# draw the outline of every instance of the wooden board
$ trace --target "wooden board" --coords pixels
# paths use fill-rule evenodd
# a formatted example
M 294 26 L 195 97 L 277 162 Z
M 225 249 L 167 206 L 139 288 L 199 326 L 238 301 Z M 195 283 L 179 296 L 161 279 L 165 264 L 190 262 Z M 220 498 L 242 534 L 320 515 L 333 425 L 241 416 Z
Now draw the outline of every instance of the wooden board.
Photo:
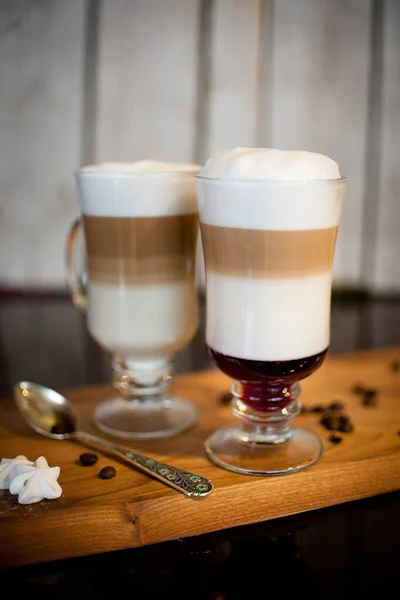
M 84 448 L 75 442 L 49 440 L 28 429 L 11 399 L 0 400 L 0 457 L 10 458 L 22 453 L 32 460 L 43 454 L 51 466 L 59 465 L 61 469 L 59 481 L 64 491 L 59 499 L 26 506 L 19 505 L 7 490 L 0 493 L 0 567 L 22 565 L 148 545 L 173 539 L 196 535 L 309 511 L 400 489 L 400 372 L 390 369 L 391 361 L 400 359 L 400 347 L 329 357 L 320 370 L 303 383 L 302 401 L 305 407 L 341 399 L 354 425 L 353 433 L 344 434 L 343 443 L 335 445 L 328 441 L 329 433 L 319 423 L 319 414 L 306 413 L 296 417 L 296 423 L 319 433 L 324 443 L 324 454 L 317 464 L 297 474 L 262 478 L 235 474 L 214 466 L 205 456 L 204 441 L 216 428 L 234 421 L 229 405 L 220 402 L 221 395 L 229 390 L 229 379 L 215 370 L 178 376 L 174 385 L 178 393 L 193 400 L 199 407 L 199 422 L 193 429 L 170 440 L 139 442 L 133 447 L 157 458 L 204 475 L 213 481 L 216 490 L 209 497 L 195 501 L 129 467 L 103 455 L 96 466 L 84 468 L 75 462 Z M 93 406 L 113 390 L 105 385 L 88 388 L 63 390 L 79 409 L 82 430 L 95 432 L 91 424 Z M 355 383 L 378 388 L 377 406 L 364 407 L 351 389 Z M 101 480 L 95 477 L 100 468 L 110 463 L 117 467 L 117 475 L 112 480 Z

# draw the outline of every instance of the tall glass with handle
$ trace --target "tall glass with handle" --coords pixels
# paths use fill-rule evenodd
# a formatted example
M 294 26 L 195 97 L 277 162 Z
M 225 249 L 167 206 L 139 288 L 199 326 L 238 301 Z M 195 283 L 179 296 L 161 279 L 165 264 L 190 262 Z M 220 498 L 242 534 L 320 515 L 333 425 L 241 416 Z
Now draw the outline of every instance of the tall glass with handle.
M 170 390 L 173 379 L 173 357 L 189 343 L 197 332 L 199 316 L 195 269 L 196 248 L 198 232 L 198 216 L 195 198 L 194 176 L 200 169 L 199 165 L 148 161 L 139 161 L 135 163 L 109 163 L 84 167 L 74 172 L 81 218 L 71 226 L 67 241 L 67 281 L 72 299 L 78 308 L 85 311 L 88 330 L 96 342 L 112 355 L 113 383 L 120 395 L 99 403 L 94 412 L 94 423 L 104 432 L 122 438 L 157 438 L 173 436 L 193 425 L 197 419 L 197 409 L 190 400 L 174 396 Z M 79 239 L 84 242 L 84 263 L 79 248 Z
M 339 173 L 336 163 L 325 156 L 304 152 L 284 152 L 276 150 L 237 148 L 210 158 L 195 179 L 206 274 L 206 340 L 209 353 L 215 366 L 232 379 L 232 412 L 238 419 L 237 425 L 218 430 L 207 439 L 205 446 L 209 459 L 226 469 L 246 474 L 267 475 L 291 473 L 314 464 L 322 455 L 322 442 L 314 432 L 292 426 L 292 420 L 299 412 L 299 381 L 313 374 L 323 363 L 329 348 L 332 267 L 346 181 Z

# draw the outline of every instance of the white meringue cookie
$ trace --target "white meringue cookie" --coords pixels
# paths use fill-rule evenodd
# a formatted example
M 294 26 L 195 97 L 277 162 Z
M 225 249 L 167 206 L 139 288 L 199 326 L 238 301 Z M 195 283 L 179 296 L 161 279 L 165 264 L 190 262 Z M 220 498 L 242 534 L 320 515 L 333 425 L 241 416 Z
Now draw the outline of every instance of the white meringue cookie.
M 30 465 L 19 464 L 14 466 L 11 470 L 9 476 L 9 489 L 11 494 L 18 494 L 22 488 L 22 487 L 28 480 L 34 476 L 34 472 L 38 469 L 50 469 L 46 458 L 42 456 L 37 459 Z
M 29 461 L 27 457 L 23 455 L 18 455 L 14 458 L 5 458 L 1 459 L 0 464 L 0 489 L 5 490 L 9 489 L 11 481 L 15 475 L 25 471 L 27 467 L 31 468 L 35 464 L 31 461 Z
M 35 460 L 33 464 L 35 468 L 48 469 L 49 467 L 49 465 L 45 457 L 44 456 L 40 456 Z
M 62 489 L 57 480 L 60 474 L 60 467 L 50 467 L 44 455 L 39 457 L 33 462 L 28 460 L 26 456 L 19 455 L 13 459 L 9 459 L 5 458 L 0 461 L 0 489 L 9 489 L 10 493 L 14 495 L 18 494 L 18 500 L 20 504 L 30 504 L 38 502 L 44 499 L 54 499 L 60 497 L 62 493 Z
M 10 494 L 18 494 L 18 500 L 20 504 L 29 504 L 39 502 L 44 499 L 54 499 L 60 497 L 62 493 L 62 489 L 57 481 L 61 469 L 58 466 L 49 468 L 38 467 L 28 472 L 22 473 L 16 476 L 12 481 L 10 485 Z

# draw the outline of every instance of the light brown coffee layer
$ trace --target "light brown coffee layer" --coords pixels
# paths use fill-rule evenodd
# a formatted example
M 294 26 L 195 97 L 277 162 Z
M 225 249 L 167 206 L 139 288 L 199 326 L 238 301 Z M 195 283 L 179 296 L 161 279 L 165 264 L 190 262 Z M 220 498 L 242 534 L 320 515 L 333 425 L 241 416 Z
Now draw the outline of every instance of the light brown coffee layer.
M 160 217 L 103 217 L 88 215 L 83 216 L 88 264 L 89 278 L 94 281 L 107 283 L 142 284 L 168 283 L 194 277 L 196 247 L 198 231 L 198 218 L 197 214 Z
M 316 230 L 288 231 L 243 229 L 217 226 L 200 223 L 205 263 L 207 270 L 226 275 L 263 278 L 292 277 L 300 277 L 328 271 L 332 268 L 337 232 L 337 227 Z

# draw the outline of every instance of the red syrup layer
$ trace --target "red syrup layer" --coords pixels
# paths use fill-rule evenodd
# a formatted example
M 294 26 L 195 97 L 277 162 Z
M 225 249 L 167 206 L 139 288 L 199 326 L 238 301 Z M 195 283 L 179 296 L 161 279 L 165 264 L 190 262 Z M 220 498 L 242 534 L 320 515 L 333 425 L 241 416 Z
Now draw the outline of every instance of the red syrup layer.
M 293 401 L 289 392 L 292 385 L 314 373 L 324 362 L 328 349 L 311 356 L 293 360 L 283 361 L 258 361 L 234 357 L 217 352 L 210 347 L 206 347 L 214 364 L 225 374 L 231 378 L 240 382 L 241 386 L 241 400 L 252 409 L 260 412 L 281 410 Z

